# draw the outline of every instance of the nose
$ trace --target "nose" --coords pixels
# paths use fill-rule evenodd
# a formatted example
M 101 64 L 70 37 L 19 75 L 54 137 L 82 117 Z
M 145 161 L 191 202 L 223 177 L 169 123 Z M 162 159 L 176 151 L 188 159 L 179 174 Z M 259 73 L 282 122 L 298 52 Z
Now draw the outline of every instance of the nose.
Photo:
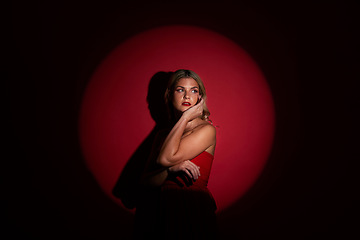
M 184 93 L 184 97 L 182 98 L 186 99 L 189 99 L 188 91 L 185 91 Z

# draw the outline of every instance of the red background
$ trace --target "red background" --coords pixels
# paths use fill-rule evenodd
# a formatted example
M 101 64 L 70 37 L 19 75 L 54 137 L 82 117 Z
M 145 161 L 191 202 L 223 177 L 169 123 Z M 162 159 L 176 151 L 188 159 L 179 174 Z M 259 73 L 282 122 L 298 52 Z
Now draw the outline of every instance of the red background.
M 130 239 L 134 216 L 109 198 L 89 170 L 80 145 L 79 134 L 79 116 L 86 88 L 97 67 L 117 46 L 136 34 L 162 26 L 182 24 L 206 28 L 230 39 L 247 52 L 260 68 L 271 90 L 276 116 L 274 141 L 268 160 L 256 181 L 239 200 L 217 214 L 220 239 L 301 239 L 316 238 L 359 239 L 358 222 L 359 210 L 358 181 L 359 157 L 358 128 L 359 90 L 358 37 L 359 7 L 357 1 L 337 0 L 324 3 L 312 1 L 219 1 L 214 3 L 207 1 L 104 1 L 12 1 L 4 25 L 10 25 L 10 31 L 5 34 L 4 55 L 3 98 L 4 139 L 1 172 L 1 233 L 16 239 L 66 239 L 70 236 L 81 239 Z M 213 117 L 221 117 L 213 109 Z M 142 93 L 141 104 L 146 104 Z M 136 142 L 142 142 L 143 135 Z
M 233 42 L 217 33 L 197 27 L 183 26 L 170 26 L 155 29 L 136 35 L 114 49 L 109 56 L 104 59 L 93 75 L 85 92 L 80 117 L 80 135 L 82 147 L 88 166 L 106 194 L 116 200 L 112 195 L 112 190 L 121 171 L 132 155 L 156 124 L 151 118 L 146 101 L 149 81 L 157 71 L 174 71 L 181 68 L 191 69 L 200 75 L 204 81 L 208 97 L 207 103 L 212 114 L 211 118 L 217 129 L 217 144 L 215 158 L 209 183 L 209 187 L 215 198 L 220 211 L 237 201 L 252 185 L 263 169 L 271 148 L 274 129 L 274 110 L 270 90 L 261 71 L 249 55 Z

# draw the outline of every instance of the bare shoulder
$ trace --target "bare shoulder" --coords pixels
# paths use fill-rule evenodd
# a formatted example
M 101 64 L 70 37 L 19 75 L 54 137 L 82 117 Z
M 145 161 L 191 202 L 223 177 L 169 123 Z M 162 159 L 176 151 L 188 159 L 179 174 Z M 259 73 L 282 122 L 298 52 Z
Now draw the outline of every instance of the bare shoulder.
M 205 150 L 213 155 L 214 153 L 216 142 L 216 129 L 213 125 L 209 123 L 204 121 L 204 124 L 199 125 L 197 131 L 196 135 L 198 135 L 198 141 L 203 141 L 208 143 L 209 145 Z
M 205 121 L 204 122 L 198 125 L 194 130 L 194 132 L 198 132 L 200 134 L 212 135 L 216 135 L 216 128 L 211 124 Z

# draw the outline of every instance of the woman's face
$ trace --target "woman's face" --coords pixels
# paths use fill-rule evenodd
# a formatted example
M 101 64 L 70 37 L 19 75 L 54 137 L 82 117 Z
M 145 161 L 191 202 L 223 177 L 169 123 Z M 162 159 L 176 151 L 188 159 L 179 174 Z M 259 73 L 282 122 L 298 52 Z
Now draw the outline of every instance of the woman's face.
M 173 96 L 173 107 L 179 111 L 183 112 L 193 106 L 196 105 L 201 96 L 199 94 L 199 86 L 197 82 L 192 78 L 181 78 L 176 85 L 175 88 Z

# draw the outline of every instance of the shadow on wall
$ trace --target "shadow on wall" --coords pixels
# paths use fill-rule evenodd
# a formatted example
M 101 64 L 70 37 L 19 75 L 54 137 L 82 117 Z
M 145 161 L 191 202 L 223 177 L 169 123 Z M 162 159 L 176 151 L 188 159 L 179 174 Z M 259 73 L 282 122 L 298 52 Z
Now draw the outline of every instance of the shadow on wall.
M 128 161 L 118 179 L 118 180 L 113 189 L 113 195 L 121 200 L 125 207 L 129 209 L 134 209 L 136 206 L 137 199 L 139 192 L 139 187 L 138 183 L 147 163 L 148 159 L 149 159 L 155 138 L 160 131 L 167 128 L 168 120 L 166 105 L 164 99 L 164 97 L 168 82 L 173 72 L 157 72 L 150 80 L 147 96 L 148 108 L 152 117 L 156 124 L 152 131 L 150 133 L 140 145 Z

